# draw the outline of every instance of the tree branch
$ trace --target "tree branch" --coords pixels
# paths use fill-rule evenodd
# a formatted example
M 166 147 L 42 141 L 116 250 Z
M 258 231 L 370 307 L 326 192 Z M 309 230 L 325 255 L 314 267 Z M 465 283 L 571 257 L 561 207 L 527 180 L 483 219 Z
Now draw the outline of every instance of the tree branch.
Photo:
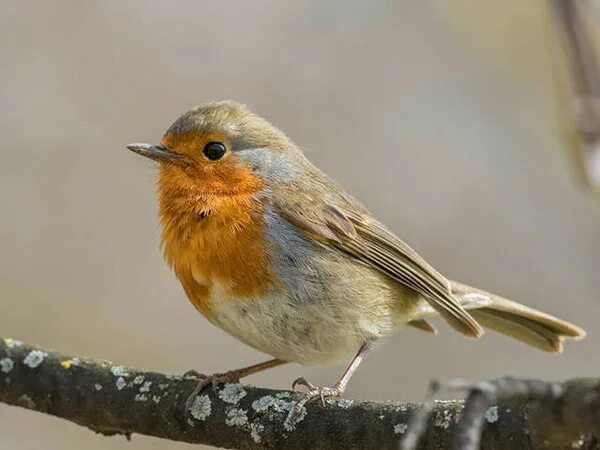
M 191 412 L 184 412 L 185 400 L 195 385 L 195 380 L 127 368 L 108 362 L 67 356 L 9 339 L 0 339 L 0 401 L 66 419 L 105 435 L 138 433 L 173 440 L 232 448 L 337 449 L 350 448 L 373 449 L 397 448 L 399 441 L 407 432 L 410 418 L 420 405 L 411 403 L 354 401 L 346 399 L 329 400 L 325 409 L 317 402 L 311 402 L 301 416 L 291 416 L 290 411 L 299 398 L 296 392 L 270 390 L 232 384 L 215 390 L 207 389 L 197 397 Z M 575 380 L 565 383 L 552 383 L 561 388 L 560 395 L 552 399 L 560 405 L 550 410 L 545 403 L 524 398 L 488 408 L 495 398 L 489 397 L 481 403 L 488 412 L 480 422 L 484 426 L 481 438 L 481 449 L 504 449 L 597 448 L 582 445 L 596 445 L 592 437 L 582 435 L 596 431 L 600 415 L 599 389 L 600 380 Z M 418 448 L 429 450 L 450 448 L 463 410 L 463 402 L 459 401 L 433 402 L 425 433 Z M 586 397 L 588 402 L 574 400 Z M 575 410 L 568 405 L 576 405 L 580 410 Z M 581 414 L 590 420 L 580 420 Z

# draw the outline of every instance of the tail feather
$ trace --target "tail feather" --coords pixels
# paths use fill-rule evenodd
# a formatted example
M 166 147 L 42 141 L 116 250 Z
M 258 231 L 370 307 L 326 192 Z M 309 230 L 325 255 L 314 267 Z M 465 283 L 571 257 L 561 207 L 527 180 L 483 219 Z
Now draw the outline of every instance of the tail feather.
M 437 334 L 437 330 L 431 323 L 424 319 L 420 319 L 422 320 L 413 320 L 408 322 L 407 325 L 413 327 L 422 331 L 425 331 L 433 334 Z
M 538 324 L 538 323 L 516 316 L 503 313 L 488 308 L 484 308 L 471 312 L 475 318 L 482 326 L 511 337 L 532 346 L 548 352 L 562 352 L 563 348 L 563 336 Z
M 460 300 L 462 304 L 482 326 L 511 337 L 532 346 L 548 352 L 563 352 L 563 341 L 566 338 L 581 339 L 586 335 L 584 330 L 570 323 L 504 298 L 457 282 L 452 282 L 452 292 Z

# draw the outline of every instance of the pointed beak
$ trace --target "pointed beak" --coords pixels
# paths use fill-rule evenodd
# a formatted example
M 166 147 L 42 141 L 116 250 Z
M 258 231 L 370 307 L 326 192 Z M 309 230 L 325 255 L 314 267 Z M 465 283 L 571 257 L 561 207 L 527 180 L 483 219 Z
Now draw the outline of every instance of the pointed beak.
M 158 145 L 146 143 L 134 143 L 127 145 L 128 149 L 138 154 L 146 157 L 158 162 L 177 162 L 183 160 L 183 155 L 169 150 L 165 147 Z

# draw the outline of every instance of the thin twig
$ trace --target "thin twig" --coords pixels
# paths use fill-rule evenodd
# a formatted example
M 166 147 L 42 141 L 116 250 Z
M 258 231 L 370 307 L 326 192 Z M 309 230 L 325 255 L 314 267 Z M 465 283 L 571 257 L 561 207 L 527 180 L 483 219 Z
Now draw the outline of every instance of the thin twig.
M 570 113 L 572 128 L 576 136 L 576 142 L 570 142 L 569 147 L 574 153 L 574 158 L 578 165 L 584 181 L 586 185 L 594 189 L 600 189 L 600 77 L 596 54 L 592 45 L 591 40 L 582 19 L 582 0 L 550 0 L 552 11 L 557 32 L 556 36 L 563 50 L 570 84 Z
M 467 391 L 468 396 L 454 433 L 452 449 L 461 450 L 476 450 L 486 446 L 481 447 L 484 428 L 500 420 L 500 404 L 510 414 L 510 407 L 518 407 L 525 404 L 529 425 L 528 431 L 531 439 L 529 448 L 557 449 L 563 448 L 566 439 L 571 442 L 571 448 L 597 448 L 597 438 L 600 434 L 600 383 L 596 380 L 581 379 L 576 382 L 552 383 L 539 380 L 525 380 L 508 377 L 480 382 L 470 382 L 462 380 L 454 380 L 443 383 L 433 382 L 426 404 L 431 404 L 431 398 L 442 390 L 451 391 Z M 414 414 L 415 423 L 402 443 L 402 450 L 414 450 L 425 429 L 424 425 L 432 408 L 424 408 L 425 414 Z

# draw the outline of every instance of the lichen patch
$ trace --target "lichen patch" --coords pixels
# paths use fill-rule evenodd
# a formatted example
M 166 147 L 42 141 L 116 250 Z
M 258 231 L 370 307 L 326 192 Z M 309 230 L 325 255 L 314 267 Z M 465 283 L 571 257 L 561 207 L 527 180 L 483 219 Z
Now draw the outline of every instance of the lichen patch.
M 22 342 L 11 338 L 3 338 L 4 342 L 9 349 L 15 348 L 21 346 L 22 344 Z
M 47 355 L 47 353 L 40 350 L 31 350 L 28 354 L 23 361 L 24 364 L 31 368 L 35 368 L 39 366 L 44 360 Z
M 405 423 L 399 423 L 394 426 L 394 434 L 403 434 L 407 431 L 408 427 L 409 426 Z
M 119 377 L 116 382 L 116 386 L 118 390 L 122 390 L 126 385 L 127 384 L 124 379 L 123 377 Z
M 297 405 L 293 402 L 291 402 L 293 406 L 291 408 L 283 424 L 284 428 L 288 431 L 292 431 L 295 430 L 297 424 L 301 422 L 306 417 L 307 411 L 304 405 L 298 412 L 295 407 Z
M 112 366 L 111 369 L 111 373 L 115 376 L 124 377 L 128 376 L 128 374 L 123 366 Z
M 255 411 L 259 412 L 267 410 L 270 406 L 274 405 L 275 400 L 276 400 L 273 396 L 269 395 L 268 395 L 261 397 L 254 401 L 251 406 Z
M 243 398 L 248 394 L 243 387 L 238 383 L 226 383 L 223 388 L 219 392 L 219 398 L 225 402 L 232 404 L 236 404 Z
M 258 444 L 262 442 L 262 439 L 261 434 L 264 430 L 264 426 L 257 422 L 255 422 L 250 424 L 250 434 L 254 442 Z
M 196 419 L 202 421 L 206 420 L 211 414 L 211 402 L 210 398 L 206 395 L 200 395 L 195 398 L 190 410 L 191 416 Z
M 257 412 L 267 411 L 265 410 L 271 409 L 277 412 L 290 412 L 294 407 L 296 403 L 293 401 L 287 401 L 283 399 L 274 397 L 270 395 L 266 395 L 259 398 L 252 403 L 252 408 Z
M 180 375 L 174 374 L 170 374 L 166 376 L 167 379 L 175 381 L 181 380 L 183 377 Z
M 248 420 L 246 411 L 238 408 L 233 408 L 228 411 L 225 423 L 229 426 L 243 426 L 247 424 Z
M 80 358 L 76 357 L 75 357 L 61 361 L 61 366 L 65 369 L 69 369 L 73 366 L 79 366 L 81 362 Z
M 498 406 L 492 406 L 487 409 L 485 413 L 485 417 L 488 423 L 494 423 L 498 421 L 499 417 Z
M 336 405 L 341 408 L 345 409 L 351 406 L 354 402 L 355 401 L 351 399 L 347 399 L 341 398 L 343 399 L 329 399 L 328 398 L 327 403 L 332 405 Z
M 442 410 L 436 412 L 434 423 L 435 426 L 447 429 L 449 428 L 451 423 L 452 423 L 452 412 L 449 410 Z
M 3 373 L 8 373 L 12 371 L 14 367 L 14 361 L 10 358 L 7 357 L 0 360 L 0 371 Z

